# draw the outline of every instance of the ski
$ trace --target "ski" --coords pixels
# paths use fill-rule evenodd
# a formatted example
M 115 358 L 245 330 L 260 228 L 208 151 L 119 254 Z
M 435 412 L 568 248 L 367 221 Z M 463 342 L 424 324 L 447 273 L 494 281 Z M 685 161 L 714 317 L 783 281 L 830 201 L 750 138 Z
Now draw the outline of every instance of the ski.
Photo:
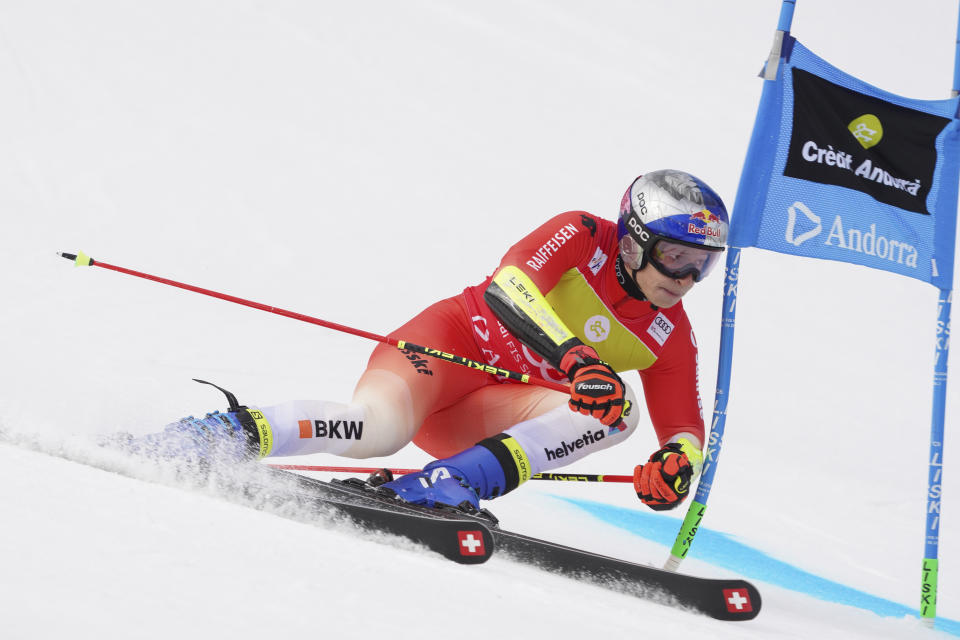
M 750 583 L 741 579 L 712 579 L 681 574 L 606 556 L 495 528 L 493 532 L 498 550 L 522 562 L 577 579 L 587 581 L 612 590 L 684 609 L 694 610 L 720 620 L 743 621 L 755 618 L 760 611 L 761 599 L 759 591 Z
M 433 508 L 408 504 L 380 492 L 372 485 L 359 479 L 323 481 L 278 470 L 270 471 L 296 477 L 300 487 L 313 493 L 324 504 L 347 505 L 347 509 L 371 509 L 419 519 L 455 523 L 459 531 L 471 524 L 484 534 L 484 549 L 490 554 L 495 548 L 513 560 L 610 589 L 670 606 L 696 611 L 720 620 L 743 621 L 755 618 L 761 609 L 761 595 L 753 585 L 742 579 L 711 579 L 676 573 L 562 545 L 502 529 L 496 517 L 485 509 L 472 513 L 453 508 Z M 398 535 L 413 538 L 399 530 Z M 397 522 L 402 530 L 404 524 L 402 520 Z
M 455 562 L 463 564 L 476 564 L 484 562 L 490 558 L 495 548 L 495 542 L 488 525 L 476 518 L 451 516 L 439 517 L 428 512 L 418 512 L 384 500 L 375 500 L 356 492 L 336 491 L 333 486 L 322 481 L 283 471 L 272 470 L 271 474 L 284 474 L 285 478 L 294 483 L 290 493 L 283 499 L 294 499 L 301 504 L 307 504 L 323 512 L 331 511 L 340 514 L 361 527 L 402 537 L 424 546 Z

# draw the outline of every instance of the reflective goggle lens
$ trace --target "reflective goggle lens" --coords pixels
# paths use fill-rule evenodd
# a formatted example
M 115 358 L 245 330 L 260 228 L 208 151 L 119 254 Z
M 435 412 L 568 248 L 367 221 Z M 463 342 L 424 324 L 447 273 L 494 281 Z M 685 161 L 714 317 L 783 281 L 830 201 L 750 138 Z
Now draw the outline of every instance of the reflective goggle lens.
M 681 279 L 693 274 L 695 282 L 699 282 L 708 275 L 719 261 L 721 251 L 703 249 L 665 240 L 658 240 L 651 249 L 649 253 L 649 259 L 661 273 L 673 278 Z

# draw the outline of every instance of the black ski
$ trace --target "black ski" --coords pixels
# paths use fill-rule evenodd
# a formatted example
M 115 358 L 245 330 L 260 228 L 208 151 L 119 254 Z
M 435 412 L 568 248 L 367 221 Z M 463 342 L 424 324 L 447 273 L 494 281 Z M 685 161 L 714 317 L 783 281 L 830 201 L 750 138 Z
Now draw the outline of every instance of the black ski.
M 428 512 L 418 512 L 384 500 L 375 500 L 358 493 L 334 490 L 333 485 L 322 481 L 283 471 L 271 470 L 272 474 L 281 474 L 294 483 L 291 493 L 283 499 L 294 499 L 301 503 L 306 503 L 324 511 L 332 510 L 365 528 L 403 537 L 425 546 L 449 559 L 462 564 L 476 564 L 484 562 L 492 555 L 495 545 L 489 526 L 480 520 L 466 516 L 460 517 L 440 517 Z
M 761 594 L 751 583 L 740 579 L 712 579 L 671 572 L 610 557 L 495 528 L 493 532 L 498 549 L 523 562 L 577 579 L 582 579 L 607 588 L 676 607 L 694 610 L 721 620 L 737 621 L 750 620 L 758 615 L 761 605 Z
M 345 505 L 349 508 L 370 508 L 378 512 L 395 513 L 404 517 L 416 517 L 434 521 L 455 523 L 460 530 L 471 522 L 485 535 L 492 534 L 490 544 L 484 537 L 484 548 L 491 553 L 494 548 L 509 555 L 512 559 L 573 578 L 590 582 L 618 592 L 625 593 L 671 606 L 697 611 L 717 619 L 735 621 L 750 620 L 758 615 L 761 605 L 761 595 L 751 583 L 740 579 L 712 579 L 671 572 L 561 545 L 501 529 L 495 516 L 486 510 L 470 514 L 455 508 L 431 508 L 403 503 L 359 479 L 323 481 L 276 470 L 271 471 L 296 477 L 300 487 L 314 493 L 324 504 Z M 407 537 L 414 539 L 401 531 L 391 531 Z M 405 522 L 401 520 L 397 524 L 402 528 Z

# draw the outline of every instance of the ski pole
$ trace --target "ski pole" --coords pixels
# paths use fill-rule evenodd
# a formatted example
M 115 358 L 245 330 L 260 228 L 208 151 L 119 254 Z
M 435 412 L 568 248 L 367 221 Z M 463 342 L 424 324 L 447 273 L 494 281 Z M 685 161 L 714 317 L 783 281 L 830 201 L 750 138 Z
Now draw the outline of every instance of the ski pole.
M 627 475 L 555 473 L 541 473 L 530 476 L 534 480 L 564 481 L 633 483 L 633 476 Z M 275 469 L 290 470 L 330 472 L 372 473 L 382 470 L 382 467 L 329 466 L 317 465 L 273 464 L 266 465 Z M 421 469 L 390 468 L 389 471 L 396 475 L 403 475 L 420 472 Z
M 75 254 L 59 252 L 56 254 L 74 262 L 75 266 L 95 266 L 179 288 L 312 324 L 394 346 L 403 351 L 408 351 L 439 359 L 493 375 L 524 383 L 536 385 L 569 394 L 569 386 L 519 373 L 432 348 L 414 344 L 403 340 L 391 338 L 314 317 L 191 285 L 94 260 L 82 252 Z

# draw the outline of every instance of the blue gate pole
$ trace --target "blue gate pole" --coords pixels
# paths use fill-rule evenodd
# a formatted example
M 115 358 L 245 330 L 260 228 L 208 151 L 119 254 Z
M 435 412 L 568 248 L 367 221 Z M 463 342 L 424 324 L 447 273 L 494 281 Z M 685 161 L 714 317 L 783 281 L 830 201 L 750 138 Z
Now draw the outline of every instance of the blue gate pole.
M 720 349 L 714 409 L 708 441 L 704 445 L 704 463 L 697 491 L 692 501 L 664 566 L 666 570 L 675 571 L 690 550 L 694 538 L 705 513 L 707 500 L 712 486 L 724 432 L 731 376 L 737 288 L 739 276 L 740 248 L 729 247 L 726 261 Z M 796 0 L 782 0 L 781 9 L 772 47 L 764 72 L 765 90 L 767 86 L 766 82 L 775 80 L 779 66 L 783 39 L 790 31 Z M 741 195 L 739 191 L 751 187 L 742 180 L 738 187 L 738 200 Z M 750 162 L 749 154 L 746 162 Z
M 711 488 L 722 443 L 732 368 L 732 361 L 740 254 L 740 249 L 731 247 L 728 251 L 725 270 L 724 293 L 718 373 L 714 409 L 709 438 L 704 447 L 704 462 L 701 476 L 695 496 L 688 510 L 664 568 L 674 572 L 688 553 L 703 517 Z
M 958 22 L 957 35 L 955 47 L 955 57 L 954 74 L 952 88 L 952 97 L 956 97 L 960 92 L 960 14 L 958 14 Z
M 952 289 L 941 289 L 939 294 L 933 386 L 933 406 L 932 411 L 925 530 L 924 556 L 922 561 L 920 615 L 924 623 L 932 628 L 935 624 L 938 589 L 938 572 L 939 530 L 942 489 L 943 449 L 947 380 Z M 955 52 L 953 83 L 951 97 L 960 96 L 960 14 L 958 14 L 958 22 Z
M 925 547 L 922 565 L 922 578 L 920 616 L 927 625 L 932 627 L 935 623 L 937 598 L 939 530 L 942 488 L 943 448 L 947 384 L 947 364 L 949 352 L 950 320 L 952 301 L 952 290 L 941 289 L 939 298 L 933 383 L 933 407 L 932 411 L 925 532 Z

